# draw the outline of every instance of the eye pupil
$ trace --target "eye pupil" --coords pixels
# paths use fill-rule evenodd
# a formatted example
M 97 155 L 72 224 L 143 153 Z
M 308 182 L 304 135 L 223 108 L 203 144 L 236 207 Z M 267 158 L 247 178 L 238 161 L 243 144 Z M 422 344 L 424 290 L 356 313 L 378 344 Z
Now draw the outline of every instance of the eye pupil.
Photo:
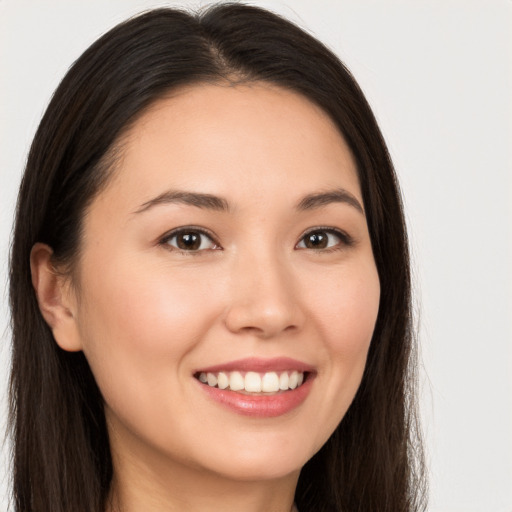
M 180 249 L 189 250 L 195 250 L 199 248 L 201 244 L 201 239 L 199 234 L 195 233 L 184 233 L 177 236 L 177 240 L 176 241 L 177 245 Z
M 318 249 L 327 247 L 328 239 L 325 233 L 319 232 L 315 232 L 307 235 L 305 240 L 305 244 L 307 248 Z

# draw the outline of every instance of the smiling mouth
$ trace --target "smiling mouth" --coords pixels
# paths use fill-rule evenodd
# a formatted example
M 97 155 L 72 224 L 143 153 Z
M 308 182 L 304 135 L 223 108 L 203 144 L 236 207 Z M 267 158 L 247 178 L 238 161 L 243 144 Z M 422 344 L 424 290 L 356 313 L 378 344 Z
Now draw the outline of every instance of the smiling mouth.
M 272 372 L 237 371 L 215 372 L 199 372 L 193 376 L 202 383 L 212 388 L 217 388 L 221 390 L 233 391 L 242 394 L 257 394 L 261 395 L 281 393 L 299 388 L 306 381 L 309 373 L 295 370 L 290 371 Z

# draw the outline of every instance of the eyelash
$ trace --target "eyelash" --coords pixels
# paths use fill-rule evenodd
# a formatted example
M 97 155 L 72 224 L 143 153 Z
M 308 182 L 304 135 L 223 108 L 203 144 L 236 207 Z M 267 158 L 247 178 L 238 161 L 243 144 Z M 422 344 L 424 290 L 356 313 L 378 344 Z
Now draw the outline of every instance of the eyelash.
M 347 233 L 336 228 L 330 227 L 319 226 L 309 230 L 304 233 L 301 237 L 299 242 L 296 247 L 306 239 L 306 237 L 317 233 L 324 234 L 332 235 L 336 236 L 339 240 L 339 242 L 332 246 L 327 248 L 322 248 L 318 249 L 310 248 L 308 249 L 317 252 L 332 252 L 341 250 L 345 248 L 350 247 L 354 245 L 354 239 Z M 304 250 L 309 248 L 305 247 L 298 250 Z
M 212 233 L 208 231 L 203 228 L 192 226 L 186 226 L 173 230 L 164 236 L 159 242 L 159 244 L 168 248 L 171 247 L 171 250 L 177 251 L 181 254 L 191 255 L 195 255 L 205 250 L 206 249 L 192 250 L 181 249 L 175 246 L 171 246 L 169 242 L 180 235 L 191 234 L 198 234 L 206 237 L 211 240 L 215 247 L 207 250 L 218 250 L 221 248 Z
M 181 254 L 192 255 L 196 255 L 206 250 L 220 250 L 222 249 L 211 232 L 202 228 L 191 226 L 177 228 L 168 233 L 159 241 L 159 245 L 167 247 L 171 247 L 173 251 L 177 251 Z M 320 226 L 309 230 L 304 233 L 295 247 L 298 250 L 309 250 L 321 253 L 338 251 L 354 245 L 354 241 L 352 237 L 345 232 L 335 228 L 329 227 L 324 227 Z M 204 249 L 183 249 L 169 244 L 172 239 L 184 234 L 194 234 L 207 237 L 215 247 Z M 316 234 L 324 234 L 333 235 L 339 239 L 339 242 L 332 246 L 318 249 L 298 246 L 305 241 L 306 237 L 310 236 Z M 202 240 L 199 245 L 202 245 Z

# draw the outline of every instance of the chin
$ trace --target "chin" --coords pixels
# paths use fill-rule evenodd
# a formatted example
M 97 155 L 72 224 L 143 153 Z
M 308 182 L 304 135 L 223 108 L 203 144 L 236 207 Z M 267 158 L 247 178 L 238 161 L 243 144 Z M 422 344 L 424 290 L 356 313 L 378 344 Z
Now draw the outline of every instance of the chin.
M 284 460 L 277 460 L 274 456 L 272 459 L 260 460 L 256 461 L 250 460 L 238 460 L 226 466 L 216 468 L 216 473 L 231 480 L 251 482 L 258 481 L 280 480 L 292 476 L 298 476 L 302 467 L 307 461 L 295 462 Z
M 242 481 L 253 481 L 276 480 L 288 477 L 292 475 L 298 476 L 302 467 L 315 453 L 305 453 L 298 449 L 299 445 L 278 447 L 269 443 L 266 448 L 262 448 L 261 444 L 257 443 L 252 446 L 248 446 L 243 449 L 238 450 L 230 456 L 226 456 L 219 460 L 218 456 L 208 462 L 209 469 L 230 479 Z

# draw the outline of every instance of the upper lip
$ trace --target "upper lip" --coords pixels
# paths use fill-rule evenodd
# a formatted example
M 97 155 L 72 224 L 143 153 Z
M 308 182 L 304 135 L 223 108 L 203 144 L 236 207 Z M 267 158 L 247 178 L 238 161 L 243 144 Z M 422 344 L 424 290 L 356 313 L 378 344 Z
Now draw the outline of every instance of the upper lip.
M 244 358 L 197 369 L 195 373 L 217 373 L 223 371 L 252 371 L 262 373 L 276 371 L 274 372 L 294 370 L 302 372 L 314 372 L 314 367 L 301 361 L 287 357 L 278 357 L 274 358 Z

